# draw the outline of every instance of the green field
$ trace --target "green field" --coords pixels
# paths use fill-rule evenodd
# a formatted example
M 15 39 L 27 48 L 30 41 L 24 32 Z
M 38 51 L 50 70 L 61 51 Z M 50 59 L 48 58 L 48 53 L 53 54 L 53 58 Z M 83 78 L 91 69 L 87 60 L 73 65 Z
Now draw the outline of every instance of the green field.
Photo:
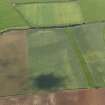
M 104 71 L 105 65 L 105 50 L 104 45 L 105 47 L 104 35 L 105 23 L 96 23 L 98 24 L 83 25 L 79 27 L 70 28 L 58 29 L 49 29 L 35 30 L 29 33 L 28 32 L 28 36 L 29 58 L 29 62 L 30 76 L 35 79 L 36 79 L 40 76 L 47 75 L 52 75 L 56 77 L 62 78 L 62 84 L 58 87 L 54 86 L 55 89 L 67 89 L 86 88 L 101 87 L 105 87 L 105 79 L 104 74 L 105 76 L 105 69 Z M 36 83 L 34 86 L 35 89 L 38 88 Z
M 76 36 L 77 44 L 78 44 L 80 49 L 82 53 L 83 58 L 84 57 L 88 67 L 89 67 L 89 71 L 90 71 L 95 83 L 97 87 L 104 87 L 105 85 L 105 42 L 104 38 L 105 34 L 104 35 L 105 24 L 103 23 L 95 23 L 97 24 L 86 25 L 79 28 L 76 28 Z
M 105 0 L 79 0 L 81 1 L 75 0 L 66 0 L 64 3 L 64 0 L 43 0 L 45 1 L 39 0 L 41 1 L 37 0 L 1 0 L 0 3 L 0 30 L 4 30 L 4 29 L 20 27 L 20 28 L 27 27 L 43 27 L 58 26 L 73 25 L 85 23 L 96 22 L 104 21 L 105 19 L 104 8 L 105 10 Z M 41 3 L 38 3 L 39 2 Z
M 79 6 L 78 2 L 66 2 L 64 3 L 38 3 L 38 4 L 36 3 L 32 4 L 18 5 L 17 8 L 28 22 L 34 27 L 35 26 L 37 27 L 40 26 L 38 27 L 43 26 L 54 26 L 74 24 L 79 24 L 83 23 L 83 18 L 80 10 L 80 6 Z
M 105 87 L 105 22 L 101 22 L 105 20 L 105 12 L 104 14 L 105 6 L 105 0 L 83 0 L 77 1 L 75 0 L 67 2 L 59 2 L 56 0 L 52 3 L 48 1 L 54 1 L 52 0 L 39 1 L 37 0 L 12 0 L 13 5 L 9 0 L 0 0 L 0 31 L 5 29 L 22 28 L 24 27 L 31 28 L 33 27 L 33 29 L 21 30 L 21 33 L 19 30 L 15 32 L 5 33 L 0 37 L 0 48 L 4 50 L 0 50 L 0 95 L 17 94 L 25 93 L 34 91 L 39 90 L 48 90 L 71 89 L 86 88 Z M 65 26 L 67 25 L 74 25 L 73 27 L 55 28 L 51 26 Z M 46 28 L 34 29 L 36 27 L 50 27 Z M 43 3 L 34 3 L 36 2 L 45 2 Z M 7 83 L 2 84 L 5 80 Z M 22 69 L 25 72 L 21 72 Z M 89 24 L 82 24 L 87 23 Z
M 85 18 L 85 22 L 88 22 L 86 23 L 91 22 L 93 22 L 96 21 L 94 22 L 99 21 L 104 21 L 105 19 L 105 10 L 104 12 L 105 8 L 105 0 L 80 0 L 80 4 L 81 10 L 82 13 L 84 18 Z
M 66 88 L 71 89 L 76 88 L 87 87 L 87 84 L 85 76 L 81 71 L 81 68 L 79 64 L 79 59 L 77 58 L 74 50 L 72 50 L 72 46 L 70 41 L 67 37 L 66 35 L 67 35 L 70 33 L 66 34 L 65 32 L 65 28 L 64 30 L 60 29 L 57 29 L 53 30 L 40 30 L 34 31 L 28 34 L 29 55 L 30 63 L 29 61 L 30 66 L 31 76 L 35 78 L 36 77 L 40 75 L 48 74 L 52 73 L 51 74 L 56 76 L 58 77 L 65 78 L 61 81 L 64 83 L 63 86 L 58 87 L 63 89 Z M 35 88 L 37 87 L 36 85 Z M 77 76 L 74 76 L 75 75 Z M 55 87 L 56 89 L 56 86 Z
M 11 28 L 20 27 L 27 26 L 26 22 L 24 20 L 15 10 L 11 5 L 9 1 L 10 0 L 0 0 L 0 30 L 6 29 L 7 28 Z
M 0 37 L 0 48 L 2 49 L 0 52 L 0 96 L 10 95 L 23 94 L 35 92 L 39 91 L 58 90 L 74 89 L 87 88 L 105 87 L 105 69 L 104 71 L 105 65 L 105 23 L 93 23 L 95 24 L 90 24 L 73 27 L 64 28 L 42 29 L 34 29 L 25 32 L 21 30 L 22 31 L 13 31 L 5 33 Z

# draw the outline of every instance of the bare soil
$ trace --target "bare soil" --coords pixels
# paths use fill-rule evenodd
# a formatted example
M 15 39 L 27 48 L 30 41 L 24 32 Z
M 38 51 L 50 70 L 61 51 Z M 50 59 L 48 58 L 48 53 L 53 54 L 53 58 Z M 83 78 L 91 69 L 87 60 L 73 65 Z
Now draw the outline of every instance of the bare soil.
M 20 93 L 18 92 L 22 90 L 24 84 L 22 83 L 24 83 L 26 79 L 25 74 L 27 70 L 25 69 L 27 69 L 26 64 L 27 63 L 26 56 L 26 38 L 25 40 L 26 36 L 25 37 L 26 33 L 25 31 L 10 31 L 12 32 L 7 32 L 1 35 L 0 36 L 0 96 L 11 95 L 13 95 L 18 93 Z
M 26 96 L 12 96 L 4 97 L 0 97 L 0 105 L 105 105 L 105 89 L 84 89 L 84 90 L 68 91 L 62 91 L 50 93 L 43 93 L 37 94 Z

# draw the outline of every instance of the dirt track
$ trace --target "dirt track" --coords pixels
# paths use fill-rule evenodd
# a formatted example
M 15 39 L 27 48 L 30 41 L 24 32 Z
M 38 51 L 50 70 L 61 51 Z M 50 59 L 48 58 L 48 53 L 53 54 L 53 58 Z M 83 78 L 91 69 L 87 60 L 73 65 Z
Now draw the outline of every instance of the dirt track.
M 43 93 L 37 94 L 30 96 L 32 95 L 26 96 L 19 96 L 15 97 L 17 96 L 13 97 L 15 96 L 11 97 L 1 97 L 0 100 L 0 105 L 105 105 L 105 89 L 91 89 L 89 90 L 84 90 L 68 91 L 62 91 L 64 92 L 60 91 L 55 93 Z

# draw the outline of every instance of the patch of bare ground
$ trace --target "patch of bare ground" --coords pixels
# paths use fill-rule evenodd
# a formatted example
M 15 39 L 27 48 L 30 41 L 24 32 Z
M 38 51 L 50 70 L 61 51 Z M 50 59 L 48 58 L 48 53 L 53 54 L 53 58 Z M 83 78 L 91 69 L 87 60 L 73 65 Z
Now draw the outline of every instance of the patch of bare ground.
M 66 91 L 61 91 L 49 93 L 45 93 L 26 96 L 15 96 L 1 97 L 0 100 L 0 105 L 105 105 L 105 89 L 80 89 L 82 90 Z
M 18 93 L 23 89 L 23 86 L 26 79 L 26 73 L 27 69 L 26 64 L 27 63 L 26 56 L 26 38 L 25 40 L 26 36 L 25 37 L 26 33 L 25 31 L 9 31 L 11 32 L 2 33 L 4 34 L 0 35 L 0 96 L 10 95 L 14 95 Z M 4 104 L 0 104 L 1 105 L 2 105 Z

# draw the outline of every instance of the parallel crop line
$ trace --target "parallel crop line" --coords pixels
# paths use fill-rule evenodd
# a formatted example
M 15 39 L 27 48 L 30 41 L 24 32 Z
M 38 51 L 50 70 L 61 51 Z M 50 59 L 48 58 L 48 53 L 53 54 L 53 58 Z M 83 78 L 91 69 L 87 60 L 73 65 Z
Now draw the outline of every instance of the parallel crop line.
M 91 74 L 86 62 L 83 56 L 82 57 L 82 53 L 77 43 L 75 37 L 74 39 L 74 35 L 71 35 L 71 33 L 69 38 L 72 45 L 72 47 L 78 57 L 78 58 L 80 62 L 81 67 L 82 67 L 81 71 L 83 72 L 86 77 L 88 84 L 89 87 L 96 87 L 94 80 Z M 67 33 L 68 35 L 69 30 Z

